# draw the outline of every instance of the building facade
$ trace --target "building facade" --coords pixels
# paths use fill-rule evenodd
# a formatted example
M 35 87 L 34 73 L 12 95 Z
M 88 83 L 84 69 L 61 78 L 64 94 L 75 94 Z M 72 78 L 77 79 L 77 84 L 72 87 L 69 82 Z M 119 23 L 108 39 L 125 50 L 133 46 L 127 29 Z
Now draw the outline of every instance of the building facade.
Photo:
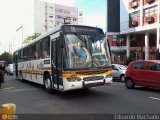
M 111 47 L 112 55 L 112 59 L 113 63 L 120 63 L 124 64 L 127 59 L 137 60 L 144 59 L 142 60 L 156 59 L 160 59 L 159 49 L 160 47 L 160 40 L 159 35 L 160 37 L 160 32 L 159 28 L 160 22 L 159 18 L 160 16 L 160 0 L 111 0 L 107 0 L 107 7 L 110 7 L 110 9 L 114 9 L 114 14 L 116 11 L 119 16 L 113 14 L 113 11 L 107 9 L 107 24 L 112 19 L 116 19 L 116 21 L 112 20 L 112 21 L 112 23 L 108 24 L 107 25 L 107 34 Z M 116 29 L 109 29 L 112 28 L 112 24 L 118 24 Z M 117 7 L 113 7 L 113 5 L 117 5 Z M 111 18 L 109 17 L 112 16 Z
M 81 24 L 79 25 L 83 24 L 83 11 L 77 8 L 67 6 L 56 4 L 46 2 L 39 0 L 26 0 L 24 4 L 26 4 L 25 7 L 25 11 L 23 17 L 22 24 L 18 27 L 16 28 L 22 28 L 17 30 L 17 37 L 18 39 L 22 39 L 22 43 L 27 36 L 30 36 L 39 33 L 43 34 L 48 31 L 61 24 L 64 24 L 64 18 L 68 18 L 70 22 L 70 24 L 76 25 Z

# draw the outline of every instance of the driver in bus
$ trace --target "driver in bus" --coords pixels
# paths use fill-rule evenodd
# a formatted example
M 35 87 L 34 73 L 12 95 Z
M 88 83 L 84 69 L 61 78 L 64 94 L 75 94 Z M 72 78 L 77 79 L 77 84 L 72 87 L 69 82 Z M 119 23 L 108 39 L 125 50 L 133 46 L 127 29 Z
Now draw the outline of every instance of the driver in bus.
M 87 61 L 88 63 L 91 59 L 91 57 L 89 51 L 88 52 L 87 48 L 83 47 L 81 44 L 81 42 L 79 42 L 75 45 L 74 50 L 75 48 L 75 52 L 78 57 L 78 63 L 82 64 L 83 66 Z

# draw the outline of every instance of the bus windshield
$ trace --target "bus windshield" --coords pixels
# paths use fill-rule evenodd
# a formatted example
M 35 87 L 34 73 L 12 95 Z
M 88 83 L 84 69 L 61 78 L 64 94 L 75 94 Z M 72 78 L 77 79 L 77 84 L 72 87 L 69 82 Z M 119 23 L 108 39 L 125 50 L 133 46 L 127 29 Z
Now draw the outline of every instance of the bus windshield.
M 68 34 L 64 36 L 65 40 L 65 43 L 66 45 L 64 53 L 65 67 L 66 69 L 70 69 L 87 68 L 92 68 L 105 67 L 109 67 L 111 66 L 109 50 L 109 47 L 105 36 L 95 35 L 86 35 L 72 34 Z

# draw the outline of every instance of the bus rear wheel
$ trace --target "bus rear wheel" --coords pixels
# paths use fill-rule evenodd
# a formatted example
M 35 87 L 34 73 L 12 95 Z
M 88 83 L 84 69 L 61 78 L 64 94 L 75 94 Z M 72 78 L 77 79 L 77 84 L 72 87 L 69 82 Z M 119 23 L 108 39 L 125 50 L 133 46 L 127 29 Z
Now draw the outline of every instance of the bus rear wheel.
M 44 85 L 47 92 L 51 94 L 53 91 L 52 87 L 52 83 L 51 79 L 48 75 L 44 77 Z

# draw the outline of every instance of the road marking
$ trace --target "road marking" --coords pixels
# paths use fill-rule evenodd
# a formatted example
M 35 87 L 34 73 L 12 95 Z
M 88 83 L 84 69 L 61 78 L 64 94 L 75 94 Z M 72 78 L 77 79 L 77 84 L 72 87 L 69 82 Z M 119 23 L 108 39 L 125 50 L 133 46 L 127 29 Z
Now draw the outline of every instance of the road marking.
M 13 89 L 15 87 L 7 87 L 9 88 L 4 88 L 0 89 L 0 91 L 5 90 Z
M 160 98 L 150 97 L 148 97 L 155 100 L 159 100 L 160 102 Z

